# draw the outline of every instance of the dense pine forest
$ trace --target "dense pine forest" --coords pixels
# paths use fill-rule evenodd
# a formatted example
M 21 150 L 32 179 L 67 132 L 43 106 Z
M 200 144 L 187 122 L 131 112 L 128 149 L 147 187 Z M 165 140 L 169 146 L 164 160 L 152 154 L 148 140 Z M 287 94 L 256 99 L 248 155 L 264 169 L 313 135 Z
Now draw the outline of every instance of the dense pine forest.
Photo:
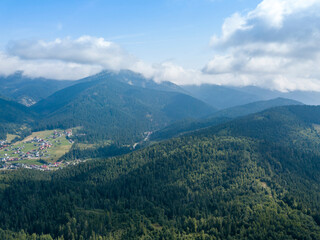
M 320 107 L 294 106 L 276 108 L 176 138 L 118 157 L 98 159 L 50 173 L 23 170 L 1 173 L 1 191 L 0 220 L 1 234 L 8 239 L 73 239 L 320 239 L 320 233 L 319 180 L 320 158 L 318 125 L 319 123 Z

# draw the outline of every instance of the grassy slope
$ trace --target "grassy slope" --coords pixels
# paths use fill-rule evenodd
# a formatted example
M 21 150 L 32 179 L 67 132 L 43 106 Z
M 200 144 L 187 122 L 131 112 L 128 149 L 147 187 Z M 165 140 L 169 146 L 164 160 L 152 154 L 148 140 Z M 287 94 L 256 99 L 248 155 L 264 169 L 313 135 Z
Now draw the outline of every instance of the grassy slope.
M 34 143 L 26 143 L 26 142 L 31 140 L 35 137 L 36 137 L 44 139 L 48 139 L 53 145 L 52 147 L 48 149 L 47 157 L 43 157 L 42 159 L 48 162 L 55 162 L 62 156 L 71 149 L 72 146 L 64 136 L 60 137 L 55 140 L 51 139 L 50 137 L 53 133 L 56 130 L 48 130 L 44 131 L 34 132 L 33 133 L 22 140 L 15 143 L 13 145 L 14 148 L 20 147 L 24 146 L 23 150 L 25 153 L 33 150 L 39 148 L 34 146 Z M 17 162 L 31 165 L 34 164 L 39 165 L 43 164 L 39 162 L 39 159 L 27 159 L 23 160 L 15 161 L 13 163 Z M 11 156 L 12 157 L 17 157 L 20 155 L 18 154 L 13 154 L 15 150 L 5 151 L 4 150 L 0 150 L 0 157 L 3 157 L 5 153 Z M 55 142 L 56 140 L 60 140 L 60 142 Z M 60 131 L 62 130 L 57 130 Z

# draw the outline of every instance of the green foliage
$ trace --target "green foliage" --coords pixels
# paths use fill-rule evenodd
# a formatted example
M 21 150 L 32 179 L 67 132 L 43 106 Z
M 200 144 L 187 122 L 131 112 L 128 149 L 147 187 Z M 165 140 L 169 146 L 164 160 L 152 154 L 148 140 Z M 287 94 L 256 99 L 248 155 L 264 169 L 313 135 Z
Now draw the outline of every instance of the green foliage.
M 201 135 L 212 134 L 222 135 L 243 136 L 258 139 L 262 139 L 266 141 L 304 149 L 309 149 L 312 151 L 319 149 L 320 140 L 318 132 L 314 125 L 318 125 L 320 122 L 320 106 L 287 106 L 285 107 L 280 107 L 267 110 L 263 112 L 243 117 L 224 124 L 201 131 L 197 133 Z
M 43 173 L 35 173 L 26 170 L 3 174 L 2 182 L 8 185 L 1 193 L 0 226 L 17 231 L 21 229 L 30 233 L 46 233 L 56 238 L 63 236 L 67 239 L 89 239 L 94 231 L 95 236 L 103 236 L 107 239 L 289 239 L 320 239 L 320 229 L 313 217 L 319 212 L 319 192 L 309 187 L 319 188 L 319 155 L 241 137 L 213 136 L 188 136 L 168 141 L 121 157 L 92 161 L 55 172 L 50 175 Z

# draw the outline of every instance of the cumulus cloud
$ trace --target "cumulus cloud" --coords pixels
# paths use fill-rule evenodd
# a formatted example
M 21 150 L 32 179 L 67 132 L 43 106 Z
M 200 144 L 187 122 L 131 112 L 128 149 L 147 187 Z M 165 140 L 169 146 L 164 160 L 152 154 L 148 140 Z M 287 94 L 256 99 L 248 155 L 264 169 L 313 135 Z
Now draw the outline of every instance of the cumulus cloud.
M 22 59 L 31 60 L 37 59 L 38 60 L 56 60 L 81 64 L 98 64 L 106 68 L 116 70 L 126 68 L 136 60 L 115 43 L 107 41 L 102 38 L 98 38 L 89 36 L 82 36 L 81 38 L 75 39 L 68 38 L 55 40 L 50 42 L 42 41 L 32 41 L 28 40 L 22 41 L 15 41 L 10 43 L 6 51 L 11 55 L 17 56 Z
M 213 36 L 211 40 L 211 44 L 216 54 L 203 70 L 204 73 L 211 74 L 216 80 L 214 81 L 236 85 L 255 85 L 284 91 L 297 90 L 316 90 L 320 91 L 320 69 L 317 67 L 320 63 L 320 0 L 306 0 L 302 1 L 290 0 L 263 0 L 254 10 L 244 15 L 237 13 L 226 19 L 222 27 L 222 32 L 221 36 Z M 227 80 L 222 81 L 223 77 Z
M 0 52 L 0 75 L 9 75 L 14 73 L 17 71 L 22 71 L 24 75 L 31 77 L 44 77 L 52 79 L 63 80 L 69 79 L 70 80 L 76 80 L 99 72 L 104 69 L 100 65 L 92 65 L 80 64 L 71 62 L 67 62 L 56 60 L 44 60 L 46 61 L 36 59 L 32 60 L 25 60 L 20 58 L 16 56 L 13 56 Z
M 62 39 L 58 38 L 53 41 L 31 40 L 27 40 L 13 41 L 9 43 L 5 52 L 0 52 L 0 75 L 8 75 L 18 71 L 22 71 L 24 75 L 31 77 L 43 77 L 57 79 L 61 80 L 64 79 L 76 80 L 99 72 L 105 69 L 117 71 L 123 69 L 127 69 L 137 64 L 138 60 L 136 59 L 115 43 L 104 40 L 106 39 L 89 36 L 83 36 L 77 39 L 67 38 Z

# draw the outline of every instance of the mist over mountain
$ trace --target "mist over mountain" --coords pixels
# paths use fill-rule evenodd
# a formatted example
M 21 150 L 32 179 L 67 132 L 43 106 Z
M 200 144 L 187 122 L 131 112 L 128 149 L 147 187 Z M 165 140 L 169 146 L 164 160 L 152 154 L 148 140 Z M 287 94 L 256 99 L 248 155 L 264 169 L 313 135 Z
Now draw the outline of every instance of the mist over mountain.
M 24 76 L 22 72 L 15 72 L 17 73 L 7 76 L 0 76 L 0 90 L 2 95 L 20 103 L 27 106 L 30 106 L 43 99 L 47 97 L 57 91 L 73 84 L 73 81 L 68 81 L 56 80 L 41 78 L 32 78 Z
M 117 72 L 113 71 L 109 71 L 105 70 L 93 76 L 91 76 L 77 81 L 79 82 L 88 81 L 92 81 L 96 79 L 105 78 L 110 78 L 133 86 L 150 89 L 173 92 L 178 92 L 186 94 L 188 93 L 181 87 L 169 81 L 165 81 L 157 82 L 153 80 L 155 79 L 145 77 L 141 74 L 128 70 L 121 70 Z
M 57 91 L 72 85 L 83 82 L 90 81 L 103 77 L 108 77 L 133 86 L 150 89 L 165 91 L 177 92 L 190 95 L 208 104 L 217 109 L 223 109 L 246 104 L 258 101 L 269 100 L 276 98 L 285 98 L 295 100 L 305 104 L 314 105 L 320 104 L 320 93 L 315 91 L 296 91 L 282 92 L 254 86 L 239 87 L 229 86 L 221 86 L 212 84 L 190 85 L 177 85 L 168 81 L 155 82 L 152 78 L 148 79 L 139 74 L 129 70 L 111 71 L 105 70 L 93 76 L 73 81 L 45 79 L 46 78 L 32 78 L 24 76 L 22 72 L 17 72 L 14 74 L 0 77 L 0 89 L 3 96 L 27 106 L 30 106 L 49 96 Z

